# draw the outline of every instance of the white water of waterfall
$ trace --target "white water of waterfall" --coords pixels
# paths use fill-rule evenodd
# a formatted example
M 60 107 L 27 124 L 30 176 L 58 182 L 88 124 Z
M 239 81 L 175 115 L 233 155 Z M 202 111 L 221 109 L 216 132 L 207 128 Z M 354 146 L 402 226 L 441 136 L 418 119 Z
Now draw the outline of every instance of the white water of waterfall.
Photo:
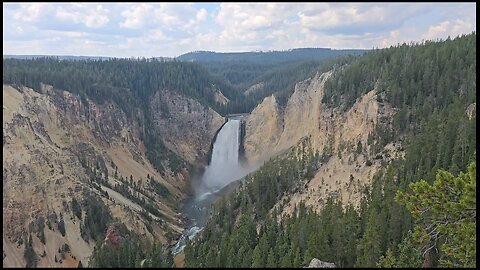
M 230 119 L 222 128 L 218 133 L 214 144 L 210 163 L 206 168 L 198 187 L 195 187 L 196 195 L 197 200 L 202 200 L 207 196 L 215 193 L 233 181 L 243 177 L 246 171 L 239 162 L 240 129 L 240 120 L 236 119 Z
M 210 206 L 218 197 L 222 196 L 220 190 L 236 180 L 240 179 L 253 170 L 252 168 L 242 166 L 241 162 L 239 162 L 240 130 L 240 126 L 241 120 L 232 118 L 228 120 L 217 134 L 213 147 L 210 164 L 206 167 L 202 176 L 193 183 L 193 188 L 196 196 L 186 203 L 183 211 L 193 223 L 191 228 L 184 231 L 180 239 L 172 249 L 173 256 L 182 251 L 186 245 L 187 240 L 192 240 L 203 228 L 203 224 L 209 212 Z

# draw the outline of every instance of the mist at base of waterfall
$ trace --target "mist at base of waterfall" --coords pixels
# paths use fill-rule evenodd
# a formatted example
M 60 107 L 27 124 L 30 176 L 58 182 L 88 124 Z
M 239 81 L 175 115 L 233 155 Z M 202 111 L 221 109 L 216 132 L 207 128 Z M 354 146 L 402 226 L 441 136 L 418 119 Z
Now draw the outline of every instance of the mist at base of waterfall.
M 243 178 L 249 173 L 255 170 L 260 166 L 259 164 L 253 165 L 242 164 L 239 159 L 240 133 L 240 119 L 229 119 L 217 134 L 216 139 L 213 145 L 211 160 L 201 175 L 193 176 L 190 182 L 195 195 L 186 201 L 182 209 L 182 213 L 187 217 L 190 223 L 189 228 L 185 230 L 177 243 L 172 249 L 172 254 L 175 255 L 182 251 L 188 241 L 193 239 L 198 232 L 202 230 L 204 225 L 211 213 L 211 206 L 219 199 L 232 191 L 241 184 L 239 180 Z
M 218 133 L 213 146 L 212 154 L 210 163 L 206 168 L 201 178 L 193 183 L 193 189 L 197 199 L 205 198 L 208 193 L 213 193 L 217 192 L 230 183 L 243 177 L 251 171 L 249 167 L 242 164 L 239 160 L 240 130 L 240 119 L 230 119 L 222 128 Z

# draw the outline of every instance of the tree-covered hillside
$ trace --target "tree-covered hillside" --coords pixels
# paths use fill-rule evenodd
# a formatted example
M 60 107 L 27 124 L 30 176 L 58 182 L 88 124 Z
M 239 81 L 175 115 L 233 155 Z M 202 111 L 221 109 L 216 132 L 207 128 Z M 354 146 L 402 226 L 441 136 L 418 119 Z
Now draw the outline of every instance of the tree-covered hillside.
M 282 64 L 272 68 L 251 82 L 251 85 L 261 84 L 262 85 L 260 89 L 248 95 L 248 97 L 254 101 L 261 101 L 263 98 L 274 94 L 280 106 L 285 106 L 289 98 L 293 93 L 295 89 L 295 85 L 299 82 L 315 76 L 317 72 L 321 73 L 329 71 L 335 66 L 343 65 L 349 63 L 358 57 L 354 56 L 342 56 L 340 57 L 331 58 L 321 61 L 313 61 L 291 62 Z
M 56 89 L 66 90 L 81 97 L 84 101 L 88 98 L 101 105 L 107 101 L 116 103 L 132 121 L 137 120 L 139 113 L 144 117 L 144 126 L 149 128 L 142 129 L 140 136 L 146 147 L 147 156 L 157 170 L 164 171 L 162 161 L 168 161 L 172 170 L 177 171 L 186 165 L 182 158 L 178 156 L 165 146 L 153 128 L 153 112 L 149 111 L 149 102 L 158 91 L 165 90 L 195 99 L 205 106 L 211 107 L 221 113 L 227 113 L 227 107 L 215 102 L 215 94 L 218 89 L 233 103 L 244 95 L 228 84 L 209 75 L 208 71 L 196 63 L 187 63 L 171 61 L 162 61 L 155 59 L 122 59 L 100 60 L 82 60 L 76 61 L 62 60 L 52 57 L 44 57 L 31 60 L 17 59 L 3 59 L 3 83 L 27 86 L 41 92 L 41 83 L 51 85 Z
M 345 111 L 364 93 L 376 88 L 380 101 L 388 102 L 397 110 L 392 126 L 380 126 L 372 136 L 375 140 L 374 152 L 379 152 L 390 141 L 406 140 L 408 177 L 422 178 L 428 175 L 432 180 L 437 169 L 444 168 L 456 173 L 465 168 L 475 155 L 475 144 L 476 114 L 468 116 L 467 112 L 476 102 L 476 34 L 472 33 L 455 39 L 448 39 L 442 42 L 427 42 L 420 44 L 403 45 L 373 52 L 366 55 L 335 73 L 331 79 L 327 82 L 323 102 L 329 107 L 342 107 Z
M 361 55 L 369 50 L 335 50 L 328 48 L 300 48 L 296 49 L 281 51 L 255 52 L 243 52 L 221 53 L 205 51 L 192 52 L 181 55 L 176 59 L 183 61 L 214 62 L 249 62 L 258 64 L 269 65 L 279 64 L 284 62 L 297 61 L 322 60 L 336 56 L 353 55 Z
M 130 116 L 134 109 L 144 105 L 154 93 L 160 90 L 166 89 L 200 101 L 204 105 L 209 106 L 221 112 L 223 107 L 215 102 L 214 96 L 215 88 L 220 90 L 228 99 L 235 100 L 238 95 L 234 88 L 223 82 L 214 78 L 202 67 L 195 63 L 188 63 L 168 61 L 162 61 L 154 59 L 123 59 L 99 60 L 86 60 L 72 61 L 62 60 L 53 57 L 37 58 L 32 60 L 12 59 L 3 59 L 3 83 L 23 85 L 39 90 L 41 83 L 49 84 L 58 89 L 63 89 L 79 95 L 86 96 L 99 103 L 109 100 L 116 102 Z
M 275 158 L 249 177 L 243 187 L 219 204 L 199 239 L 190 243 L 185 250 L 187 266 L 240 267 L 270 267 L 305 266 L 313 258 L 331 262 L 342 267 L 389 267 L 476 266 L 476 176 L 475 172 L 476 154 L 476 33 L 451 40 L 405 45 L 374 51 L 341 68 L 337 68 L 327 86 L 324 101 L 330 107 L 349 108 L 358 97 L 376 87 L 379 101 L 391 103 L 396 113 L 391 123 L 379 124 L 368 140 L 373 155 L 382 158 L 384 146 L 390 142 L 400 142 L 405 151 L 405 156 L 385 165 L 373 178 L 371 187 L 365 190 L 359 209 L 355 210 L 350 206 L 343 207 L 330 198 L 320 213 L 314 213 L 301 205 L 290 217 L 278 221 L 274 216 L 282 209 L 271 209 L 281 194 L 289 194 L 310 180 L 314 174 L 309 173 L 326 156 L 308 152 L 308 142 L 297 155 Z
M 101 103 L 109 99 L 116 103 L 131 116 L 136 108 L 142 108 L 155 92 L 163 88 L 194 98 L 222 113 L 249 111 L 265 96 L 275 94 L 281 104 L 285 104 L 292 92 L 296 82 L 310 77 L 317 71 L 335 70 L 326 84 L 323 104 L 338 111 L 346 111 L 364 94 L 375 88 L 379 103 L 388 103 L 395 113 L 391 121 L 379 122 L 374 132 L 368 136 L 369 155 L 382 160 L 385 145 L 393 142 L 401 145 L 404 155 L 384 166 L 372 179 L 370 187 L 365 189 L 359 209 L 342 205 L 333 199 L 327 200 L 321 211 L 316 213 L 301 204 L 289 217 L 279 220 L 275 215 L 283 209 L 272 209 L 284 195 L 290 195 L 305 186 L 320 166 L 327 161 L 332 152 L 313 153 L 308 138 L 289 152 L 269 161 L 258 171 L 248 176 L 244 184 L 215 207 L 214 213 L 197 240 L 189 243 L 185 250 L 186 266 L 215 267 L 304 267 L 313 257 L 344 267 L 386 267 L 455 266 L 476 267 L 476 33 L 442 41 L 405 44 L 370 52 L 362 56 L 347 57 L 321 62 L 293 62 L 281 64 L 265 61 L 266 66 L 243 64 L 204 67 L 200 64 L 171 61 L 114 59 L 107 61 L 61 61 L 51 58 L 28 60 L 5 59 L 3 65 L 3 82 L 29 86 L 38 90 L 41 81 L 89 98 Z M 225 106 L 214 102 L 215 89 L 219 89 L 232 101 Z M 138 265 L 139 255 L 133 251 L 137 246 L 132 244 L 124 254 L 130 253 L 129 266 Z M 121 256 L 118 251 L 95 254 L 99 267 L 110 256 Z M 157 140 L 147 133 L 144 138 L 148 149 L 162 149 L 163 145 L 153 145 Z M 248 86 L 262 83 L 262 88 L 247 95 L 243 93 Z M 239 77 L 234 75 L 236 69 L 243 70 Z M 218 70 L 212 76 L 208 70 Z
M 262 89 L 256 92 L 252 95 L 246 95 L 243 100 L 229 105 L 229 111 L 251 111 L 253 107 L 262 101 L 264 97 L 275 94 L 283 105 L 293 92 L 295 84 L 300 81 L 312 76 L 317 71 L 323 72 L 331 69 L 334 63 L 345 63 L 352 60 L 356 56 L 366 53 L 369 50 L 334 50 L 327 48 L 302 48 L 284 51 L 258 52 L 224 53 L 220 53 L 204 51 L 187 53 L 175 59 L 188 62 L 197 62 L 206 68 L 210 73 L 218 78 L 227 82 L 236 87 L 239 91 L 244 92 L 254 85 L 263 83 Z
M 284 102 L 293 92 L 295 83 L 313 75 L 318 70 L 328 70 L 336 61 L 329 61 L 322 64 L 317 62 L 293 63 L 272 67 L 262 76 L 258 77 L 249 84 L 262 82 L 264 86 L 259 92 L 248 95 L 244 94 L 245 89 L 240 86 L 234 86 L 220 77 L 213 75 L 199 63 L 191 63 L 175 61 L 164 61 L 157 59 L 118 59 L 98 60 L 86 59 L 64 60 L 54 57 L 40 57 L 32 59 L 3 59 L 3 83 L 21 85 L 30 87 L 37 91 L 41 91 L 41 83 L 51 85 L 56 89 L 69 91 L 80 96 L 84 101 L 88 98 L 97 103 L 102 104 L 107 101 L 114 102 L 133 120 L 138 117 L 139 110 L 144 119 L 144 125 L 150 128 L 153 124 L 152 114 L 149 103 L 156 92 L 163 90 L 174 92 L 184 96 L 192 98 L 224 115 L 231 113 L 243 113 L 251 111 L 266 95 L 277 94 Z M 147 156 L 158 170 L 163 171 L 162 161 L 168 160 L 171 168 L 177 171 L 186 165 L 182 159 L 166 147 L 151 128 L 142 129 L 141 139 L 146 146 Z M 215 98 L 219 91 L 230 101 L 225 104 L 217 103 Z

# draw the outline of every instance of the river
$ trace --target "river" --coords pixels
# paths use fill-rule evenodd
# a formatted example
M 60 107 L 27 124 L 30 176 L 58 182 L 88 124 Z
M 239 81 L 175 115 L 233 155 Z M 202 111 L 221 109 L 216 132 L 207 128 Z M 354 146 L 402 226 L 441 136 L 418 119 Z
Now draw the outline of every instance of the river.
M 201 176 L 192 178 L 191 183 L 194 192 L 194 196 L 185 202 L 182 212 L 189 221 L 189 229 L 185 230 L 177 243 L 172 249 L 172 254 L 175 255 L 181 252 L 186 245 L 188 239 L 193 240 L 198 233 L 203 229 L 203 226 L 208 218 L 211 206 L 216 200 L 232 191 L 238 184 L 238 180 L 253 170 L 253 167 L 245 166 L 239 161 L 240 132 L 241 120 L 242 116 L 236 116 L 228 119 L 218 133 L 214 143 L 210 162 Z

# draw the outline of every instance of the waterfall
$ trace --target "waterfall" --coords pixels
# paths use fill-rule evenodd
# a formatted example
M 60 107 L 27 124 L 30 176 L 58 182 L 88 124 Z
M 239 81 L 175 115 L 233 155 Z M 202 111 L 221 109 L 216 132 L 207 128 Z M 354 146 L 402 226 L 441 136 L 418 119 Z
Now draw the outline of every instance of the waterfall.
M 244 174 L 245 170 L 239 162 L 240 129 L 240 120 L 236 119 L 230 119 L 222 128 L 218 133 L 213 146 L 212 154 L 210 163 L 206 168 L 199 185 L 196 189 L 196 198 L 201 199 L 216 192 L 233 181 L 241 178 Z
M 248 166 L 244 167 L 239 160 L 239 151 L 241 135 L 240 126 L 242 120 L 235 118 L 230 118 L 224 125 L 218 133 L 214 142 L 212 151 L 211 160 L 201 177 L 191 183 L 195 192 L 195 197 L 188 201 L 183 208 L 182 212 L 193 222 L 190 229 L 185 230 L 177 243 L 172 249 L 172 254 L 175 255 L 183 250 L 188 240 L 192 240 L 203 228 L 203 224 L 208 215 L 211 204 L 222 195 L 220 191 L 227 185 L 236 180 L 240 179 L 253 170 L 254 167 Z

